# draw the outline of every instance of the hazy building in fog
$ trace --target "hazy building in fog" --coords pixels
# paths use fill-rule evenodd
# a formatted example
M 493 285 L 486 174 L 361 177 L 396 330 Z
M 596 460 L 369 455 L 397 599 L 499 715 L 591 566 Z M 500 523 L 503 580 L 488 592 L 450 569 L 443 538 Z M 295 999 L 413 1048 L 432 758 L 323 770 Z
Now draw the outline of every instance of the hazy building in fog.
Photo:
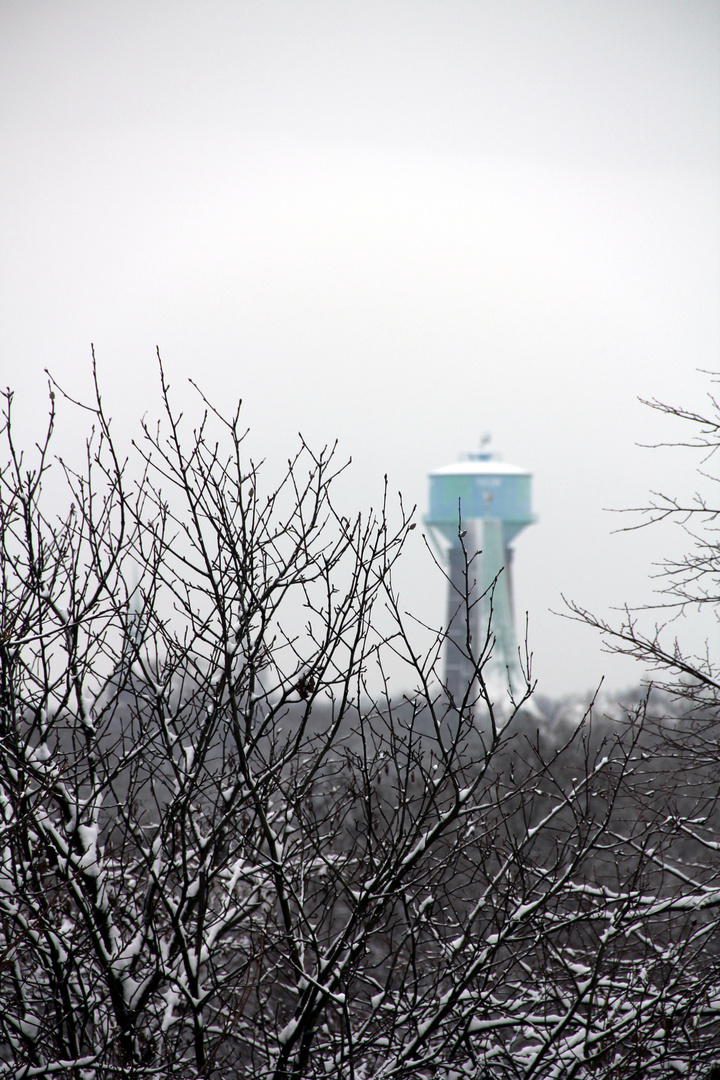
M 434 470 L 429 477 L 429 511 L 424 521 L 448 570 L 447 635 L 445 650 L 445 679 L 449 693 L 455 698 L 462 695 L 472 676 L 474 660 L 481 654 L 490 626 L 491 652 L 485 674 L 517 687 L 521 680 L 520 664 L 514 623 L 512 575 L 512 543 L 520 531 L 535 520 L 531 507 L 531 475 L 527 470 L 498 460 L 484 447 L 479 451 L 469 453 L 465 460 Z

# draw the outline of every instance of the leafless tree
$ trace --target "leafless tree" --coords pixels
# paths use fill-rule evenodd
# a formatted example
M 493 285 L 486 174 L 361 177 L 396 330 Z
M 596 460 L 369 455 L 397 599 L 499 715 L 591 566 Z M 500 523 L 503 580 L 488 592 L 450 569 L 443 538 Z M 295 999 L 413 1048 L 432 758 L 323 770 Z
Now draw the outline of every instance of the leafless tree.
M 698 1015 L 703 1016 L 717 1006 L 720 943 L 720 858 L 718 798 L 720 794 L 720 667 L 712 639 L 699 654 L 688 651 L 678 634 L 697 615 L 709 612 L 716 621 L 720 612 L 720 547 L 718 540 L 719 500 L 713 496 L 720 478 L 715 467 L 720 440 L 720 404 L 711 390 L 703 412 L 649 400 L 643 404 L 686 426 L 687 438 L 664 444 L 696 452 L 701 489 L 689 497 L 654 491 L 648 505 L 626 512 L 633 517 L 628 530 L 667 525 L 683 530 L 686 553 L 663 561 L 656 570 L 658 588 L 654 599 L 638 608 L 624 607 L 618 621 L 601 618 L 578 604 L 569 603 L 570 615 L 600 631 L 608 651 L 630 656 L 641 662 L 658 706 L 645 720 L 646 736 L 653 751 L 647 753 L 646 780 L 633 786 L 634 815 L 651 816 L 662 803 L 668 816 L 660 824 L 661 844 L 652 852 L 659 876 L 695 914 L 685 931 L 689 942 L 697 942 Z M 716 1057 L 720 1062 L 720 1035 L 716 1034 Z M 720 1064 L 714 1064 L 715 1074 L 720 1075 Z M 719 378 L 710 374 L 711 385 Z
M 448 697 L 441 675 L 442 631 L 429 639 L 402 609 L 391 580 L 393 567 L 414 524 L 401 505 L 349 521 L 332 506 L 335 454 L 301 444 L 280 485 L 263 494 L 263 472 L 247 458 L 239 412 L 226 420 L 205 401 L 195 430 L 174 411 L 160 365 L 164 417 L 122 458 L 98 388 L 91 407 L 72 402 L 53 388 L 49 429 L 30 461 L 15 444 L 9 392 L 4 425 L 8 456 L 0 480 L 2 622 L 0 641 L 0 1077 L 190 1077 L 495 1078 L 701 1076 L 717 1043 L 719 999 L 713 913 L 720 902 L 712 839 L 671 798 L 636 801 L 649 782 L 646 708 L 642 702 L 620 728 L 599 732 L 590 712 L 561 745 L 549 744 L 532 709 L 529 656 L 524 694 L 499 706 L 485 677 L 493 628 L 466 640 L 473 671 L 462 699 Z M 85 462 L 80 470 L 51 455 L 56 399 L 92 418 Z M 406 694 L 392 696 L 387 670 L 404 664 Z M 64 484 L 70 507 L 59 519 L 45 509 Z M 466 616 L 471 627 L 477 592 L 469 572 Z M 698 844 L 711 857 L 697 865 Z
M 665 523 L 681 529 L 686 539 L 686 551 L 681 557 L 665 559 L 657 569 L 658 587 L 654 601 L 637 608 L 625 606 L 619 623 L 602 619 L 575 603 L 569 605 L 571 614 L 600 630 L 610 651 L 635 657 L 648 669 L 655 685 L 694 706 L 717 706 L 720 689 L 720 666 L 709 648 L 701 656 L 688 654 L 677 636 L 678 616 L 691 617 L 693 613 L 709 607 L 715 619 L 720 608 L 720 560 L 718 553 L 720 498 L 709 499 L 707 494 L 697 491 L 690 498 L 654 491 L 648 505 L 623 512 L 635 519 L 625 529 L 631 531 Z M 698 474 L 707 490 L 716 490 L 720 479 L 712 470 L 715 455 L 720 447 L 720 406 L 711 392 L 708 396 L 708 409 L 703 413 L 651 400 L 642 403 L 667 416 L 690 425 L 690 436 L 686 440 L 662 444 L 696 451 L 699 457 Z

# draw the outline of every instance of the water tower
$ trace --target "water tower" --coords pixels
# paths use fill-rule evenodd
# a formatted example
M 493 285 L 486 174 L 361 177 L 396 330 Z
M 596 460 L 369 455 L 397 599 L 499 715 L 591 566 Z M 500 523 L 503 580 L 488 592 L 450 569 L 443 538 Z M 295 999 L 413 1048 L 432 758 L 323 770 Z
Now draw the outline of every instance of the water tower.
M 514 690 L 522 684 L 513 613 L 511 541 L 535 519 L 531 510 L 531 474 L 525 469 L 499 461 L 486 449 L 487 437 L 481 449 L 467 455 L 466 460 L 430 472 L 429 512 L 424 521 L 439 553 L 449 569 L 446 649 L 445 678 L 448 689 L 454 698 L 462 697 L 473 673 L 467 647 L 468 622 L 465 601 L 468 592 L 472 607 L 469 628 L 477 654 L 485 638 L 492 605 L 492 634 L 495 639 L 490 662 L 483 672 L 487 676 L 497 676 L 506 688 L 509 680 Z

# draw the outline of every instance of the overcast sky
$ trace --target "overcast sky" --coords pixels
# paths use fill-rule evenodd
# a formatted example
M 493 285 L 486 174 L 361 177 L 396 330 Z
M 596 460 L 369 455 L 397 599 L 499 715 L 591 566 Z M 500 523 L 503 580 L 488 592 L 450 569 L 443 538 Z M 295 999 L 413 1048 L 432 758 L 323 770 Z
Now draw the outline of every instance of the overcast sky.
M 642 673 L 601 653 L 598 639 L 555 616 L 562 593 L 604 615 L 614 605 L 651 599 L 651 563 L 680 542 L 666 532 L 612 535 L 619 521 L 602 508 L 640 505 L 651 487 L 675 494 L 694 490 L 693 461 L 688 452 L 649 451 L 635 444 L 683 435 L 637 402 L 639 395 L 700 407 L 708 383 L 697 369 L 718 369 L 720 334 L 720 4 L 715 0 L 203 0 L 24 0 L 0 4 L 0 381 L 15 388 L 24 431 L 37 437 L 46 405 L 45 367 L 78 395 L 89 390 L 90 342 L 94 342 L 109 409 L 126 433 L 143 412 L 158 412 L 154 350 L 159 346 L 180 401 L 190 375 L 220 404 L 242 397 L 254 453 L 276 467 L 295 449 L 298 430 L 316 447 L 339 437 L 341 453 L 354 459 L 341 497 L 359 509 L 380 501 L 383 476 L 424 514 L 428 472 L 475 448 L 486 431 L 505 460 L 532 470 L 538 523 L 517 539 L 515 565 L 516 607 L 527 611 L 540 691 L 552 695 L 587 691 L 604 675 L 613 691 L 635 682 Z M 444 588 L 422 547 L 418 529 L 399 576 L 406 605 L 435 623 L 444 616 Z M 679 634 L 697 648 L 704 632 L 682 625 Z

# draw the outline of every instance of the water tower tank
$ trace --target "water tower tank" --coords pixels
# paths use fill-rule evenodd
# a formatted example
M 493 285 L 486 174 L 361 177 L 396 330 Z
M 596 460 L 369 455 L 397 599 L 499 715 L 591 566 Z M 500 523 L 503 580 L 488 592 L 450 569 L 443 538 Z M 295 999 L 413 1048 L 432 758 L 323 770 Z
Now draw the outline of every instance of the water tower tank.
M 449 571 L 445 677 L 449 692 L 456 700 L 462 697 L 472 679 L 472 656 L 467 647 L 468 617 L 466 596 L 472 606 L 469 617 L 473 645 L 472 654 L 477 656 L 485 637 L 492 606 L 491 630 L 494 640 L 491 659 L 483 674 L 494 672 L 515 689 L 520 685 L 521 675 L 512 608 L 511 543 L 520 531 L 535 520 L 531 507 L 531 475 L 527 470 L 498 460 L 484 449 L 468 454 L 465 460 L 433 471 L 430 475 L 429 512 L 424 520 Z

